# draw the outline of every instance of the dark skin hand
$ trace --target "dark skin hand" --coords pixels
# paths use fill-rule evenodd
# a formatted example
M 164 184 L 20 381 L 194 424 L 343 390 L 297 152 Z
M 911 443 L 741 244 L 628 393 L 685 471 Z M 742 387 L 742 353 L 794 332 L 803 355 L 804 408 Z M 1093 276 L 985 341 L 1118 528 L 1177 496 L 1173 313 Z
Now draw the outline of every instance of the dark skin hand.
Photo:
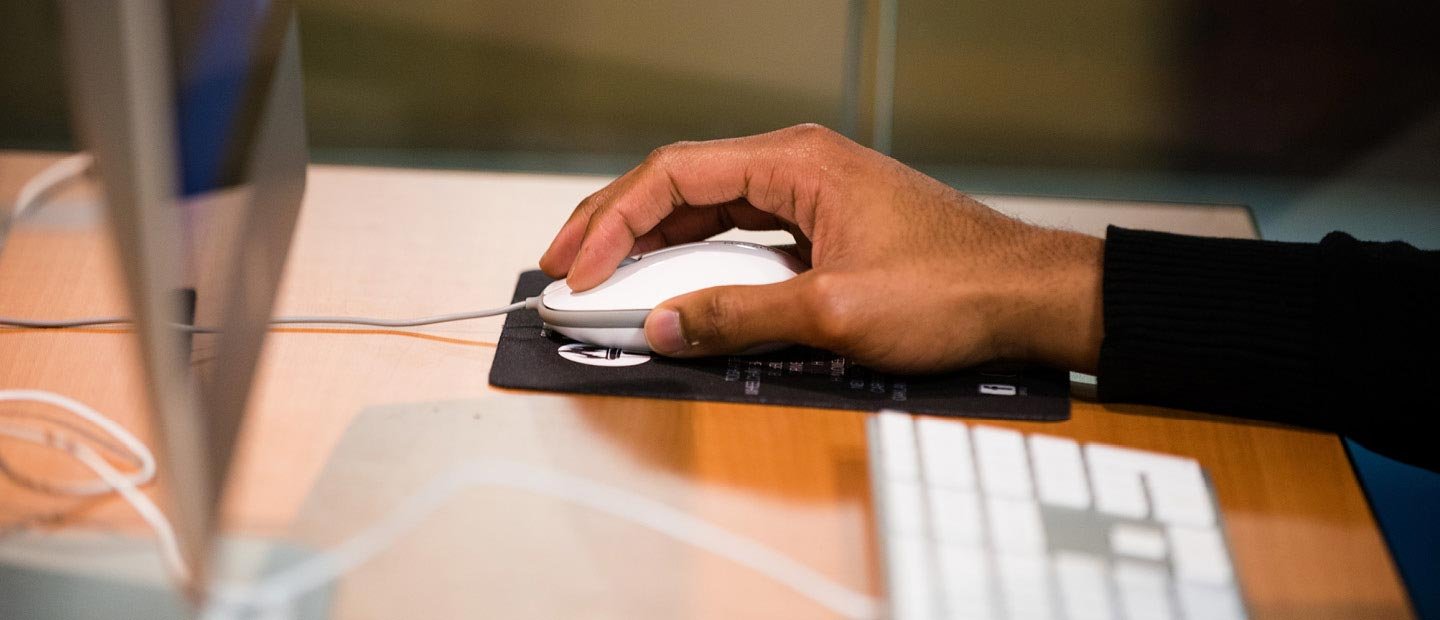
M 1085 235 L 1041 228 L 1010 218 L 939 182 L 821 126 L 803 125 L 756 136 L 667 146 L 654 151 L 643 163 L 580 203 L 539 262 L 543 270 L 581 292 L 604 282 L 626 256 L 702 239 L 733 228 L 787 230 L 795 236 L 798 252 L 813 268 L 788 281 L 772 285 L 714 287 L 667 300 L 650 313 L 645 328 L 647 341 L 658 353 L 678 357 L 723 355 L 768 342 L 793 342 L 835 351 L 875 369 L 909 373 L 939 372 L 997 359 L 1029 360 L 1080 371 L 1094 372 L 1101 342 L 1101 267 L 1103 240 Z

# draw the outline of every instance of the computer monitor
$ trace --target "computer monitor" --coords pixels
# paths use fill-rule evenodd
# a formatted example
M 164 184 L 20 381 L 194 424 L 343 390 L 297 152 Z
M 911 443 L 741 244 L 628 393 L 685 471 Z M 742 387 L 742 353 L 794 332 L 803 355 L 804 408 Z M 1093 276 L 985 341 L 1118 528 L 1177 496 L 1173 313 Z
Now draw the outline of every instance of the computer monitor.
M 83 147 L 94 156 L 122 263 L 162 448 L 161 468 L 173 522 L 190 571 L 189 590 L 196 601 L 203 595 L 223 487 L 303 195 L 307 161 L 294 1 L 280 0 L 155 0 L 138 2 L 63 0 L 62 8 L 72 120 Z M 212 328 L 200 334 L 185 324 Z

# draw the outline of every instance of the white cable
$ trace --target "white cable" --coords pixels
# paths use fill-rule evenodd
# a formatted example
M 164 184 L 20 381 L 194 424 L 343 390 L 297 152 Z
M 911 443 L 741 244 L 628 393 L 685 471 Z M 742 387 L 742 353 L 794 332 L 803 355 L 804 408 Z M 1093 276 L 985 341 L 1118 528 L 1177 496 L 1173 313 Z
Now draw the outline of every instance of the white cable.
M 27 180 L 18 193 L 16 205 L 9 218 L 17 221 L 37 205 L 41 204 L 43 198 L 86 172 L 93 164 L 93 158 L 87 153 L 82 152 L 67 156 L 55 162 Z
M 587 507 L 626 520 L 736 562 L 778 582 L 847 618 L 874 618 L 879 607 L 873 598 L 837 583 L 810 568 L 751 539 L 742 537 L 650 498 L 579 477 L 507 461 L 469 462 L 426 484 L 378 522 L 333 548 L 249 585 L 219 585 L 207 617 L 221 617 L 247 609 L 265 614 L 279 614 L 298 598 L 360 566 L 414 528 L 457 493 L 473 487 L 495 486 L 521 490 Z M 0 426 L 0 435 L 64 451 L 95 473 L 101 479 L 84 483 L 42 483 L 20 477 L 0 463 L 0 469 L 38 489 L 68 495 L 95 495 L 115 490 L 155 532 L 163 563 L 178 582 L 189 582 L 190 571 L 184 561 L 172 525 L 155 504 L 136 488 L 154 479 L 156 461 L 146 446 L 122 427 L 82 403 L 54 393 L 36 390 L 0 390 L 0 401 L 34 401 L 56 406 L 95 424 L 131 452 L 140 469 L 127 477 L 92 449 L 61 434 L 22 427 Z M 421 326 L 501 315 L 538 305 L 538 298 L 534 297 L 499 308 L 407 319 L 333 316 L 285 316 L 272 319 L 271 324 L 341 324 L 391 328 Z M 11 219 L 18 219 L 46 194 L 88 169 L 93 162 L 83 153 L 60 160 L 26 182 Z M 68 328 L 132 323 L 127 317 L 112 316 L 57 320 L 40 320 L 0 317 L 0 326 L 27 328 Z M 192 332 L 213 332 L 213 328 L 179 325 Z
M 873 598 L 837 583 L 810 568 L 751 539 L 742 537 L 650 498 L 579 477 L 507 461 L 469 462 L 424 486 L 378 522 L 334 548 L 249 585 L 221 585 L 208 615 L 223 614 L 238 607 L 276 613 L 304 594 L 355 569 L 414 528 L 457 493 L 473 487 L 497 486 L 521 490 L 587 507 L 626 520 L 736 562 L 778 582 L 847 618 L 875 618 L 879 607 Z M 64 409 L 99 427 L 132 453 L 140 469 L 125 476 L 92 449 L 61 434 L 14 426 L 0 426 L 0 435 L 61 450 L 94 472 L 100 480 L 78 483 L 29 484 L 48 491 L 70 495 L 95 495 L 115 490 L 155 532 L 162 559 L 176 580 L 188 583 L 190 576 L 171 524 L 160 509 L 136 487 L 154 480 L 155 459 L 146 446 L 122 427 L 82 403 L 54 393 L 37 390 L 0 390 L 0 401 L 35 401 Z M 538 298 L 534 298 L 495 309 L 394 320 L 365 317 L 323 316 L 293 316 L 272 318 L 271 324 L 341 324 L 380 327 L 413 327 L 500 315 L 537 305 Z M 80 153 L 59 160 L 22 185 L 11 220 L 20 219 L 47 194 L 87 171 L 94 162 L 88 154 Z M 36 320 L 0 317 L 0 326 L 31 328 L 62 328 L 131 323 L 126 317 L 97 317 L 63 320 Z M 209 327 L 180 326 L 195 332 L 215 331 Z
M 16 478 L 39 490 L 66 495 L 90 496 L 116 491 L 156 533 L 161 555 L 166 567 L 178 580 L 189 581 L 189 571 L 180 553 L 178 542 L 169 521 L 154 503 L 137 488 L 154 480 L 156 468 L 155 460 L 148 447 L 121 426 L 89 406 L 59 394 L 40 390 L 0 390 L 0 402 L 37 402 L 54 406 L 74 414 L 99 428 L 132 453 L 135 461 L 139 463 L 139 470 L 129 475 L 123 474 L 87 445 L 74 441 L 64 434 L 44 431 L 18 426 L 0 426 L 0 435 L 62 451 L 74 458 L 97 475 L 100 479 L 86 483 L 55 483 L 39 484 L 20 477 Z
M 86 172 L 93 164 L 93 158 L 87 153 L 81 152 L 60 159 L 33 176 L 21 187 L 14 210 L 5 221 L 0 221 L 0 244 L 2 244 L 7 221 L 17 221 L 41 204 L 44 197 Z M 395 320 L 367 317 L 325 316 L 293 316 L 272 318 L 271 324 L 339 324 L 378 327 L 412 327 L 467 320 L 505 314 L 527 307 L 534 308 L 536 297 L 525 301 L 494 309 Z M 131 318 L 117 316 L 92 317 L 60 320 L 38 320 L 0 316 L 0 326 L 24 328 L 70 328 L 133 323 Z M 217 331 L 213 328 L 183 325 L 183 329 L 198 333 L 209 333 Z
M 99 495 L 111 493 L 114 489 L 102 481 L 94 481 L 87 483 L 56 483 L 32 477 L 21 468 L 14 467 L 0 455 L 0 474 L 10 478 L 14 483 L 40 493 L 63 495 Z M 112 441 L 107 441 L 88 432 L 84 429 L 61 421 L 62 420 L 46 420 L 60 426 L 67 426 L 66 430 L 74 434 L 81 436 L 97 445 L 116 458 L 127 462 L 134 467 L 141 467 L 141 459 L 134 454 L 117 448 Z M 34 444 L 49 446 L 56 441 L 52 436 L 53 432 L 23 425 L 0 424 L 0 436 L 7 437 Z
M 283 316 L 272 319 L 271 324 L 342 324 L 384 327 L 411 327 L 482 318 L 506 314 L 530 307 L 537 298 L 531 298 L 523 301 L 497 308 L 475 311 L 446 314 L 410 319 L 399 319 L 393 320 L 365 317 L 325 316 Z
M 331 316 L 282 316 L 271 319 L 271 325 L 318 324 L 336 324 L 394 328 L 399 327 L 414 327 L 482 318 L 506 314 L 527 308 L 534 308 L 538 301 L 536 296 L 523 301 L 501 307 L 475 311 L 445 314 L 406 319 L 388 319 L 369 317 Z M 0 316 L 0 326 L 23 328 L 54 329 L 127 324 L 133 323 L 131 318 L 117 316 L 94 317 L 58 320 L 37 320 Z M 182 329 L 198 333 L 210 333 L 217 331 L 213 328 L 187 325 L 176 325 Z
M 138 470 L 126 476 L 110 468 L 132 486 L 144 485 L 154 478 L 156 471 L 156 463 L 153 455 L 146 445 L 123 427 L 88 406 L 73 399 L 51 392 L 39 390 L 0 390 L 0 402 L 37 402 L 50 405 L 71 413 L 96 426 L 130 452 Z M 43 490 L 60 494 L 86 496 L 103 494 L 112 491 L 114 486 L 101 479 L 84 483 L 40 483 L 21 478 L 33 486 L 43 486 Z M 0 434 L 32 443 L 60 448 L 55 442 L 67 442 L 73 445 L 79 445 L 57 434 L 19 426 L 0 426 Z
M 728 559 L 772 579 L 847 618 L 876 618 L 880 606 L 872 597 L 845 587 L 808 567 L 753 540 L 728 531 L 650 498 L 581 477 L 514 462 L 494 460 L 469 462 L 426 484 L 377 522 L 333 548 L 250 584 L 232 584 L 216 587 L 207 618 L 238 617 L 245 609 L 275 616 L 301 596 L 353 570 L 395 542 L 459 492 L 474 487 L 500 487 L 516 489 L 583 506 L 647 528 Z M 52 432 L 19 439 L 62 450 L 81 462 L 120 494 L 155 532 L 164 565 L 180 582 L 188 582 L 190 573 L 183 560 L 172 526 L 155 504 L 137 489 L 136 476 L 124 476 L 89 447 Z M 117 425 L 85 405 L 56 394 L 34 390 L 0 390 L 0 400 L 30 400 L 52 404 L 82 416 L 113 435 L 128 448 L 138 445 L 136 456 L 154 466 L 148 449 Z

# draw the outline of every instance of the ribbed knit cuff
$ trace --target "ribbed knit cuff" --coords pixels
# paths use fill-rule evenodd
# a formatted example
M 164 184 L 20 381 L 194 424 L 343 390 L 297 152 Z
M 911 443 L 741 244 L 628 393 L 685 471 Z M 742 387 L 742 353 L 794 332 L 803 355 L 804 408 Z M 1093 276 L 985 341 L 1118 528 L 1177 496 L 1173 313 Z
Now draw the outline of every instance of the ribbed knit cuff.
M 1317 380 L 1317 249 L 1315 245 L 1248 240 L 1204 238 L 1109 227 L 1104 256 L 1103 305 L 1105 333 L 1099 363 L 1098 392 L 1102 401 L 1143 403 L 1239 415 L 1310 426 L 1328 426 L 1328 420 L 1316 420 Z

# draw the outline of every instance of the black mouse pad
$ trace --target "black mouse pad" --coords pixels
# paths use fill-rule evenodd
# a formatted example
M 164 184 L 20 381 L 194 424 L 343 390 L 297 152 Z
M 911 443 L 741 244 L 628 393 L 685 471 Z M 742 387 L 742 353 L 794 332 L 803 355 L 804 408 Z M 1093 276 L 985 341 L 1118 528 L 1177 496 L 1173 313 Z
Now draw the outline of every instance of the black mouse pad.
M 755 356 L 680 360 L 584 345 L 545 329 L 538 313 L 530 309 L 511 313 L 506 320 L 491 369 L 490 384 L 500 387 L 589 394 L 784 405 L 873 411 L 889 408 L 918 413 L 1039 421 L 1065 420 L 1069 417 L 1069 374 L 1064 371 L 1033 366 L 995 365 L 938 375 L 904 376 L 874 372 L 833 353 L 801 346 Z M 552 280 L 537 270 L 521 273 L 513 300 L 517 302 L 539 294 Z

